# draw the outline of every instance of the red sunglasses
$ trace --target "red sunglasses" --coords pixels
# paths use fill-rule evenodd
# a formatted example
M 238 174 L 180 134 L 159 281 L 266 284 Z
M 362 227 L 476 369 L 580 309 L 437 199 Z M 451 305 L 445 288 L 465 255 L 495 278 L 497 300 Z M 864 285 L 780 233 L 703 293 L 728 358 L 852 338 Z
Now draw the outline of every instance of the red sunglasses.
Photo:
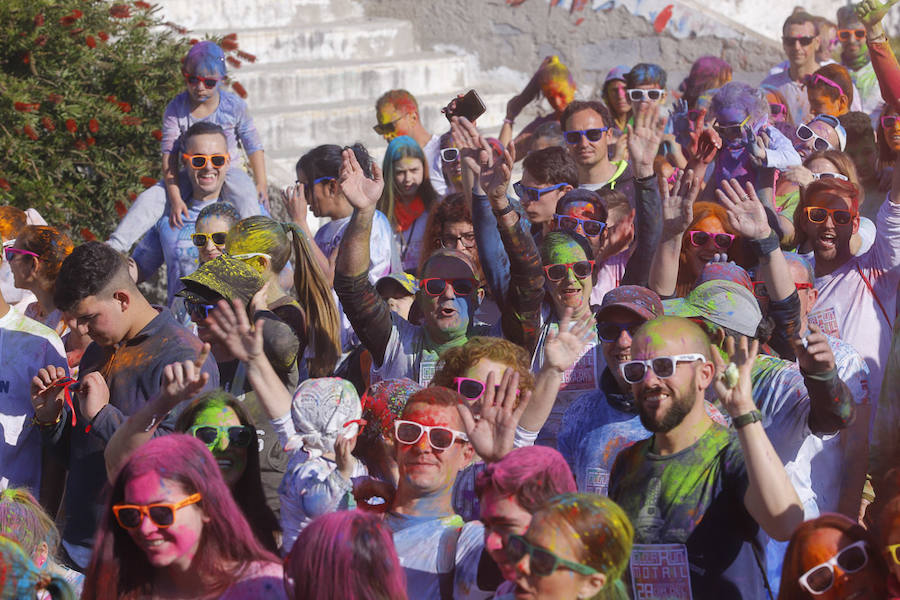
M 182 73 L 188 85 L 196 85 L 201 82 L 207 89 L 212 89 L 216 87 L 221 78 L 204 77 L 200 77 L 193 75 Z

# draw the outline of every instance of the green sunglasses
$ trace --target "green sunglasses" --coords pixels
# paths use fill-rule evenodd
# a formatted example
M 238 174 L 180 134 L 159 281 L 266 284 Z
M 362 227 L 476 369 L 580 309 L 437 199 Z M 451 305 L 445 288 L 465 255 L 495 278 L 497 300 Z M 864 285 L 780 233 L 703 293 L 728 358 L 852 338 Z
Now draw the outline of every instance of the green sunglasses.
M 600 573 L 592 567 L 563 559 L 548 550 L 532 545 L 521 536 L 516 534 L 510 534 L 505 545 L 505 551 L 511 562 L 518 563 L 526 553 L 529 557 L 530 571 L 534 574 L 542 577 L 551 575 L 557 569 L 561 567 L 586 576 Z

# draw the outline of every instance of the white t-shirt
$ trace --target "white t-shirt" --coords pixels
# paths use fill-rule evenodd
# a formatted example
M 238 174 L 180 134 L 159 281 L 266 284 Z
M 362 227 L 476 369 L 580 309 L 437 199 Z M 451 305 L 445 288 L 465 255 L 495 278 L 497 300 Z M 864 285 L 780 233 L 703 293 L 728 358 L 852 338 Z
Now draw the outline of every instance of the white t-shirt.
M 900 221 L 900 204 L 892 204 L 888 198 L 879 210 L 876 219 L 877 235 L 871 249 L 861 256 L 855 257 L 828 275 L 816 278 L 815 286 L 820 294 L 809 316 L 809 321 L 819 326 L 823 332 L 851 344 L 865 360 L 869 369 L 870 396 L 875 403 L 878 399 L 884 374 L 884 365 L 891 347 L 892 328 L 889 324 L 896 320 L 897 308 L 897 290 L 900 279 Z
M 805 123 L 811 118 L 810 109 L 806 87 L 800 82 L 793 81 L 790 76 L 789 66 L 786 61 L 770 70 L 769 75 L 762 81 L 761 86 L 776 88 L 784 95 L 794 122 L 798 125 Z M 850 107 L 850 111 L 862 111 L 861 96 L 857 88 L 853 84 L 853 99 Z M 819 65 L 837 64 L 832 60 L 827 60 Z M 783 65 L 783 70 L 776 70 Z
M 433 187 L 440 197 L 445 196 L 447 189 L 447 185 L 444 179 L 440 153 L 440 135 L 436 134 L 428 141 L 423 149 L 425 156 L 429 166 L 429 177 Z
M 40 490 L 41 472 L 41 441 L 38 427 L 32 423 L 34 412 L 30 397 L 30 382 L 39 369 L 51 364 L 68 370 L 65 352 L 61 339 L 54 330 L 11 309 L 0 320 L 0 431 L 2 435 L 0 446 L 0 488 L 24 486 L 36 494 Z
M 633 251 L 633 248 L 629 248 L 610 257 L 599 266 L 597 283 L 593 287 L 591 295 L 590 303 L 597 306 L 601 305 L 602 300 L 606 293 L 619 286 L 624 275 L 627 263 Z

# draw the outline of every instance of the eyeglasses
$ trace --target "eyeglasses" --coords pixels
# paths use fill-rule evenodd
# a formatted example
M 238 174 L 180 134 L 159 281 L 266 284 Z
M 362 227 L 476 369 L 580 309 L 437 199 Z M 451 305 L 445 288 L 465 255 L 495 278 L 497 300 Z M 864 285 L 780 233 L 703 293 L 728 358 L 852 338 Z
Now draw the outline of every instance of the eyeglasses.
M 646 360 L 634 360 L 626 362 L 620 365 L 620 370 L 626 382 L 633 384 L 641 382 L 644 378 L 649 368 L 660 378 L 667 378 L 671 377 L 675 374 L 677 363 L 682 362 L 706 362 L 706 358 L 703 354 L 693 353 L 670 356 L 661 356 Z
M 656 101 L 662 98 L 666 90 L 658 89 L 628 89 L 627 92 L 629 98 L 632 102 L 651 101 Z
M 835 565 L 839 566 L 845 573 L 853 573 L 859 571 L 865 567 L 868 561 L 868 555 L 865 547 L 866 543 L 863 539 L 843 548 L 829 560 L 815 566 L 806 572 L 798 578 L 799 584 L 813 595 L 821 595 L 833 586 L 835 580 L 834 569 Z
M 467 296 L 471 294 L 475 291 L 477 284 L 475 280 L 471 278 L 453 278 L 449 279 L 439 278 L 427 278 L 419 281 L 421 290 L 422 288 L 426 295 L 436 297 L 442 295 L 447 287 L 449 286 L 454 295 L 461 296 Z
M 570 216 L 555 214 L 554 218 L 559 229 L 576 232 L 579 226 L 584 234 L 589 237 L 598 237 L 606 227 L 606 222 L 589 219 L 582 219 Z
M 458 236 L 448 235 L 442 236 L 436 240 L 443 248 L 456 248 L 459 242 L 462 242 L 463 247 L 469 249 L 474 248 L 476 244 L 476 240 L 474 232 L 467 232 Z
M 480 380 L 463 377 L 457 377 L 453 379 L 457 386 L 457 390 L 460 395 L 470 400 L 477 400 L 483 396 L 487 388 L 486 384 Z M 500 385 L 495 385 L 495 389 L 499 389 Z
M 195 493 L 177 503 L 154 503 L 146 505 L 118 504 L 111 507 L 117 521 L 123 529 L 136 529 L 142 525 L 144 517 L 149 517 L 158 528 L 167 528 L 174 524 L 176 511 L 186 506 L 199 502 L 202 498 L 201 493 Z
M 185 300 L 185 306 L 186 310 L 191 319 L 197 322 L 204 320 L 208 317 L 209 312 L 215 309 L 217 305 L 197 302 L 190 300 Z
M 598 571 L 589 566 L 563 559 L 548 550 L 531 544 L 521 536 L 517 534 L 509 534 L 504 550 L 510 562 L 518 563 L 525 555 L 529 555 L 529 567 L 532 574 L 542 577 L 548 576 L 561 567 L 586 576 L 598 573 Z
M 839 173 L 829 172 L 816 173 L 812 172 L 811 174 L 814 180 L 827 179 L 838 179 L 844 181 L 849 181 L 848 177 L 844 175 Z
M 597 328 L 598 337 L 601 341 L 609 343 L 617 341 L 623 331 L 627 331 L 629 335 L 633 335 L 634 331 L 644 323 L 644 321 L 637 321 L 632 323 L 622 324 L 607 322 L 598 323 Z
M 808 46 L 817 38 L 814 36 L 803 36 L 793 37 L 783 36 L 782 40 L 784 45 L 789 46 L 793 46 L 799 42 L 801 46 Z
M 824 223 L 829 215 L 835 223 L 839 225 L 844 225 L 849 224 L 852 220 L 854 215 L 851 211 L 844 209 L 831 209 L 823 207 L 809 206 L 805 208 L 808 220 L 813 223 Z
M 451 447 L 455 441 L 459 440 L 465 442 L 469 441 L 465 433 L 441 426 L 426 426 L 416 422 L 403 420 L 394 420 L 394 427 L 395 439 L 399 442 L 406 445 L 414 445 L 426 434 L 430 446 L 436 450 L 445 450 Z
M 562 263 L 546 265 L 543 267 L 547 278 L 551 281 L 557 282 L 565 279 L 570 269 L 573 272 L 576 278 L 580 280 L 588 277 L 592 274 L 595 263 L 595 260 L 585 260 L 569 263 Z
M 726 250 L 730 248 L 736 236 L 728 233 L 716 233 L 697 230 L 690 230 L 689 235 L 691 244 L 696 247 L 704 247 L 711 239 L 718 250 Z
M 523 204 L 528 204 L 539 201 L 541 196 L 546 193 L 559 189 L 567 185 L 565 182 L 542 188 L 524 186 L 521 181 L 513 183 L 513 189 Z
M 766 282 L 762 281 L 752 281 L 754 295 L 758 298 L 769 298 Z M 807 282 L 799 283 L 795 283 L 796 290 L 813 289 L 813 284 Z
M 769 103 L 770 114 L 774 117 L 778 117 L 787 114 L 787 108 L 785 104 L 779 103 Z
M 224 230 L 220 232 L 208 233 L 196 233 L 191 234 L 192 243 L 197 247 L 201 248 L 207 246 L 207 240 L 211 239 L 214 245 L 221 247 L 225 245 L 227 234 Z
M 230 255 L 231 258 L 239 260 L 247 260 L 252 258 L 259 257 L 265 258 L 272 261 L 272 257 L 270 254 L 258 252 L 249 252 L 251 253 L 234 254 Z
M 228 159 L 228 156 L 224 154 L 215 154 L 211 155 L 197 154 L 192 155 L 184 153 L 183 158 L 190 163 L 191 167 L 197 170 L 205 168 L 208 161 L 216 168 L 220 168 L 224 166 Z
M 589 142 L 596 142 L 600 140 L 605 132 L 610 128 L 606 127 L 602 127 L 583 130 L 570 130 L 564 132 L 564 138 L 567 143 L 571 145 L 578 144 L 583 136 L 587 138 Z
M 15 255 L 21 255 L 32 256 L 39 260 L 41 256 L 31 251 L 9 247 L 5 247 L 4 250 L 5 257 L 7 261 L 11 261 Z
M 222 78 L 200 77 L 186 73 L 182 73 L 188 85 L 196 85 L 202 83 L 207 89 L 211 89 L 215 87 Z
M 452 148 L 447 148 L 441 149 L 440 154 L 442 162 L 450 163 L 457 162 L 459 158 L 459 149 L 450 147 Z
M 252 433 L 249 427 L 245 426 L 233 426 L 225 427 L 210 425 L 198 425 L 190 428 L 189 433 L 209 447 L 211 450 L 220 444 L 221 440 L 227 437 L 229 444 L 239 448 L 245 448 L 249 446 L 252 440 Z
M 837 34 L 838 39 L 842 42 L 849 42 L 854 36 L 857 40 L 861 40 L 866 37 L 866 33 L 865 29 L 838 29 Z
M 840 85 L 834 81 L 818 73 L 815 73 L 808 76 L 805 81 L 805 85 L 808 87 L 815 85 L 817 82 L 821 82 L 837 90 L 840 95 L 846 95 L 846 93 Z
M 894 129 L 900 117 L 896 115 L 882 115 L 880 119 L 881 124 L 884 129 Z
M 407 115 L 405 114 L 392 121 L 387 123 L 380 123 L 374 126 L 373 127 L 374 131 L 380 135 L 385 135 L 393 133 L 396 131 L 396 124 Z
M 713 124 L 713 128 L 720 136 L 728 138 L 734 138 L 740 136 L 743 132 L 743 127 L 749 122 L 750 116 L 749 113 L 740 123 L 728 125 L 721 125 L 717 123 Z
M 889 554 L 893 560 L 895 564 L 900 565 L 900 554 L 897 552 L 900 548 L 900 544 L 894 544 L 885 547 L 885 553 Z

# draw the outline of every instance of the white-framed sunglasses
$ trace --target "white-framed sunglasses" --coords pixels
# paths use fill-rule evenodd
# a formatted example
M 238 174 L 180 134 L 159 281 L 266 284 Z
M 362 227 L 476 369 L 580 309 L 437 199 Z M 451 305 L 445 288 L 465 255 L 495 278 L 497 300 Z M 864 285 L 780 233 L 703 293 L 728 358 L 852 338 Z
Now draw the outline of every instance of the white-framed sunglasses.
M 835 580 L 834 565 L 838 566 L 846 573 L 853 573 L 859 571 L 865 567 L 868 561 L 868 553 L 866 549 L 866 541 L 861 540 L 844 547 L 830 559 L 811 568 L 798 578 L 799 584 L 814 596 L 823 594 L 833 586 Z
M 678 362 L 706 362 L 706 358 L 703 354 L 695 353 L 669 356 L 662 356 L 656 357 L 646 360 L 633 360 L 623 363 L 619 367 L 625 381 L 631 384 L 638 383 L 644 379 L 648 370 L 652 370 L 658 378 L 668 378 L 674 376 Z
M 665 90 L 661 89 L 643 89 L 633 88 L 627 90 L 628 97 L 632 102 L 649 101 L 657 101 L 661 99 L 665 93 Z

